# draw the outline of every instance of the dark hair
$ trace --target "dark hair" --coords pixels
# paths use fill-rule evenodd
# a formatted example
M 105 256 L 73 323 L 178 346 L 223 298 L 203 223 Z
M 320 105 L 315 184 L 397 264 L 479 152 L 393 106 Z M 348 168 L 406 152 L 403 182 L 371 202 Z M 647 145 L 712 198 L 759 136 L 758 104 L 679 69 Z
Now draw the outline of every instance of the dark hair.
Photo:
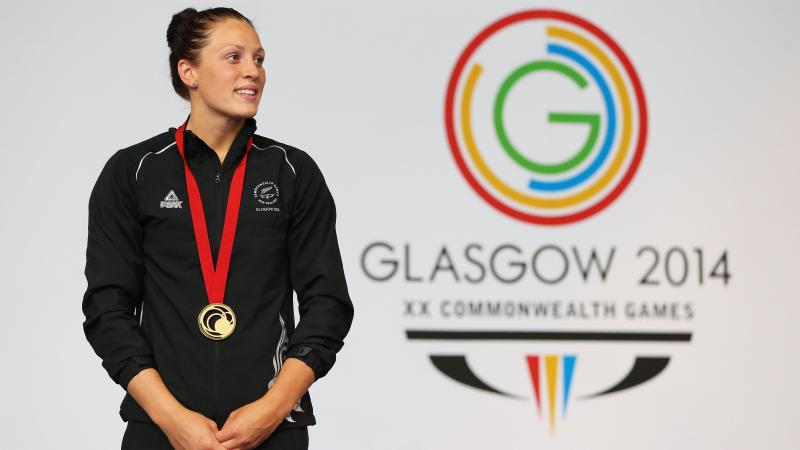
M 220 7 L 198 11 L 193 8 L 187 8 L 173 16 L 166 33 L 167 42 L 170 49 L 169 61 L 172 85 L 177 94 L 183 98 L 189 101 L 189 90 L 178 74 L 177 64 L 180 59 L 185 59 L 194 64 L 198 61 L 200 50 L 206 45 L 210 28 L 215 23 L 230 18 L 241 20 L 252 26 L 252 22 L 233 8 Z

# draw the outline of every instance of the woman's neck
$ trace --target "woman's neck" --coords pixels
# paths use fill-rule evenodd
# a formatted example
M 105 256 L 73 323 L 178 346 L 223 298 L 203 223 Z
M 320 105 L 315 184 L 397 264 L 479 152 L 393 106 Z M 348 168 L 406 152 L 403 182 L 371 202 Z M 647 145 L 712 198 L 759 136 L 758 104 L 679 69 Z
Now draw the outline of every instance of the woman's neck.
M 220 162 L 224 161 L 225 156 L 229 150 L 236 136 L 245 123 L 245 119 L 233 119 L 208 112 L 201 108 L 197 109 L 193 108 L 190 114 L 186 129 L 190 130 L 211 148 L 218 156 Z

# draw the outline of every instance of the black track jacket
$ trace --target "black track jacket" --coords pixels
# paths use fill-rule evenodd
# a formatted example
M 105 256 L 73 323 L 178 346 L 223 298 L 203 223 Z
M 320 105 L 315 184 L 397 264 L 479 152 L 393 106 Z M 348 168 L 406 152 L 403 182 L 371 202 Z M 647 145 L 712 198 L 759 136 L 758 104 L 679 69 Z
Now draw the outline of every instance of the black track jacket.
M 222 165 L 214 151 L 190 131 L 185 131 L 185 155 L 200 189 L 213 258 L 216 263 L 233 169 L 241 161 L 249 136 L 255 138 L 248 159 L 224 302 L 236 312 L 237 324 L 232 336 L 217 342 L 202 336 L 197 323 L 198 312 L 208 304 L 192 223 L 182 159 L 175 145 L 175 128 L 113 154 L 106 163 L 92 191 L 89 202 L 88 240 L 85 271 L 88 284 L 82 303 L 85 335 L 111 378 L 125 389 L 133 376 L 147 367 L 155 367 L 174 396 L 185 406 L 223 425 L 230 412 L 263 396 L 272 385 L 287 356 L 303 360 L 320 379 L 332 366 L 353 319 L 353 306 L 348 293 L 335 228 L 336 213 L 333 198 L 316 163 L 304 151 L 255 134 L 255 119 L 249 118 L 237 136 Z M 305 393 L 281 426 L 306 426 L 316 423 L 309 394 Z M 119 408 L 122 420 L 153 421 L 127 392 Z M 292 290 L 297 291 L 300 319 L 295 329 Z

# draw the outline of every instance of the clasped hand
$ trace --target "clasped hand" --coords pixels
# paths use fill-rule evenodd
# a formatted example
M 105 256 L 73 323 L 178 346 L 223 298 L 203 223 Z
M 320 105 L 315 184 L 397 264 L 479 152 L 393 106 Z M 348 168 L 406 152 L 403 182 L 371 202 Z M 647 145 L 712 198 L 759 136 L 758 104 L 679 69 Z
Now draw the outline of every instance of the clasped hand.
M 283 418 L 278 412 L 276 408 L 263 400 L 259 400 L 243 406 L 231 412 L 220 431 L 214 421 L 196 412 L 187 409 L 173 418 L 169 426 L 164 430 L 172 446 L 178 450 L 249 450 L 255 448 L 268 438 L 280 424 Z

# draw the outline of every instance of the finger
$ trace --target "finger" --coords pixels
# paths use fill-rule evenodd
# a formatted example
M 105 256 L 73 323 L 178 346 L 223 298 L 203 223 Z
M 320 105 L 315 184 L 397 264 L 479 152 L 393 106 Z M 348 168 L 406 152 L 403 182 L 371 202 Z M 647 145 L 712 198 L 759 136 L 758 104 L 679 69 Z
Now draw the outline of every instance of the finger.
M 231 435 L 231 436 L 225 439 L 219 439 L 218 442 L 224 445 L 229 448 L 233 447 L 234 446 L 241 445 L 242 438 L 238 435 Z
M 220 442 L 220 444 L 223 448 L 227 450 L 231 450 L 240 448 L 241 444 L 240 442 L 239 442 L 235 439 L 231 439 L 225 442 Z
M 235 438 L 236 434 L 231 426 L 226 428 L 224 425 L 223 429 L 215 433 L 215 438 L 216 436 L 217 441 L 221 443 Z
M 221 437 L 217 436 L 218 441 L 222 442 L 224 440 L 230 439 L 230 435 L 234 434 L 232 431 L 234 419 L 232 414 L 230 414 L 221 428 L 216 430 L 216 434 L 224 431 L 229 435 Z

